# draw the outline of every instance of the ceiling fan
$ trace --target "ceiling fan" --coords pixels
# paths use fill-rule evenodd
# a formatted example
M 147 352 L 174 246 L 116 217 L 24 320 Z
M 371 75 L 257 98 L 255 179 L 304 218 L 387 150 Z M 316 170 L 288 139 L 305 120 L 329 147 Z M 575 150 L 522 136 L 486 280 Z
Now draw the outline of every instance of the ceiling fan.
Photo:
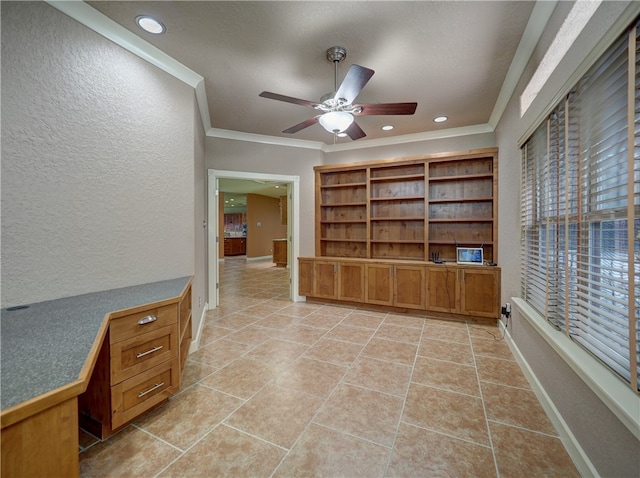
M 337 45 L 327 50 L 327 59 L 334 63 L 335 71 L 334 92 L 325 94 L 318 102 L 309 101 L 266 91 L 260 92 L 260 97 L 311 107 L 323 113 L 308 119 L 283 131 L 283 133 L 295 133 L 319 122 L 324 129 L 333 134 L 346 133 L 353 141 L 367 136 L 356 122 L 354 116 L 389 115 L 413 115 L 417 107 L 417 103 L 354 104 L 353 102 L 375 72 L 372 70 L 355 64 L 351 66 L 340 86 L 338 88 L 338 65 L 346 56 L 346 49 Z

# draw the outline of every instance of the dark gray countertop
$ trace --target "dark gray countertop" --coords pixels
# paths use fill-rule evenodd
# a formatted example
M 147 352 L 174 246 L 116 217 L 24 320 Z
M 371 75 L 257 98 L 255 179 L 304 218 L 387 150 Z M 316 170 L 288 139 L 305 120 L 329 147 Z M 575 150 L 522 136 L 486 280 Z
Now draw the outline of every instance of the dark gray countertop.
M 78 379 L 106 314 L 113 312 L 180 296 L 191 277 L 174 279 L 31 304 L 26 308 L 13 311 L 6 309 L 0 310 L 0 378 L 1 382 L 0 397 L 0 406 L 2 410 L 68 384 Z

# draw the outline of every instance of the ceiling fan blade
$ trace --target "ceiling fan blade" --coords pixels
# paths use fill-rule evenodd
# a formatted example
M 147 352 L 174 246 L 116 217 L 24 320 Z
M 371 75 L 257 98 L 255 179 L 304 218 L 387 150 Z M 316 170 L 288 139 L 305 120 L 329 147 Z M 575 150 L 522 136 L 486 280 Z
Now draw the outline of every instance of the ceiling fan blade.
M 264 91 L 258 95 L 262 97 L 295 104 L 304 106 L 315 107 L 319 103 L 306 100 L 283 95 L 266 91 Z
M 375 72 L 372 70 L 355 64 L 351 66 L 344 79 L 337 91 L 334 98 L 337 99 L 341 98 L 346 100 L 346 104 L 351 104 L 359 94 L 363 88 Z
M 346 129 L 345 132 L 352 140 L 356 140 L 365 137 L 366 135 L 359 125 L 354 121 L 349 128 Z
M 356 116 L 381 115 L 411 115 L 415 113 L 417 107 L 417 103 L 394 103 L 372 104 L 364 104 L 352 105 L 362 108 L 361 113 L 352 113 Z
M 319 118 L 322 115 L 318 115 L 316 116 L 308 119 L 283 131 L 283 133 L 295 133 L 301 130 L 313 125 L 317 123 Z

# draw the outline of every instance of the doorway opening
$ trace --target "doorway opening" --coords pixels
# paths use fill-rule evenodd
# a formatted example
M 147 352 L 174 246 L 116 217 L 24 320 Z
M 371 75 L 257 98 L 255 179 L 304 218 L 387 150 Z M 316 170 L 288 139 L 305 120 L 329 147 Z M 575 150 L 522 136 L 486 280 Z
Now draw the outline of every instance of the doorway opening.
M 243 180 L 261 183 L 271 182 L 280 184 L 287 189 L 287 246 L 288 264 L 290 276 L 289 287 L 289 296 L 292 301 L 296 302 L 303 299 L 297 294 L 298 286 L 298 268 L 296 259 L 299 253 L 299 176 L 231 171 L 208 169 L 207 202 L 208 206 L 207 219 L 208 224 L 207 245 L 207 255 L 208 259 L 207 272 L 207 299 L 208 309 L 215 309 L 220 303 L 219 293 L 220 283 L 219 261 L 220 257 L 219 246 L 224 239 L 224 231 L 220 229 L 220 201 L 219 188 L 220 180 Z M 246 240 L 251 240 L 249 236 Z

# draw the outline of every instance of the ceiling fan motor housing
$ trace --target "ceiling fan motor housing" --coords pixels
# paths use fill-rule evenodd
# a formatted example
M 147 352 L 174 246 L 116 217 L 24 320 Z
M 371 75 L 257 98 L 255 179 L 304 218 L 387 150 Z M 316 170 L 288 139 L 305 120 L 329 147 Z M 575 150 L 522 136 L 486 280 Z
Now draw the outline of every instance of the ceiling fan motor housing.
M 335 62 L 339 62 L 343 61 L 346 57 L 346 48 L 339 46 L 333 46 L 327 50 L 326 54 L 328 61 Z

